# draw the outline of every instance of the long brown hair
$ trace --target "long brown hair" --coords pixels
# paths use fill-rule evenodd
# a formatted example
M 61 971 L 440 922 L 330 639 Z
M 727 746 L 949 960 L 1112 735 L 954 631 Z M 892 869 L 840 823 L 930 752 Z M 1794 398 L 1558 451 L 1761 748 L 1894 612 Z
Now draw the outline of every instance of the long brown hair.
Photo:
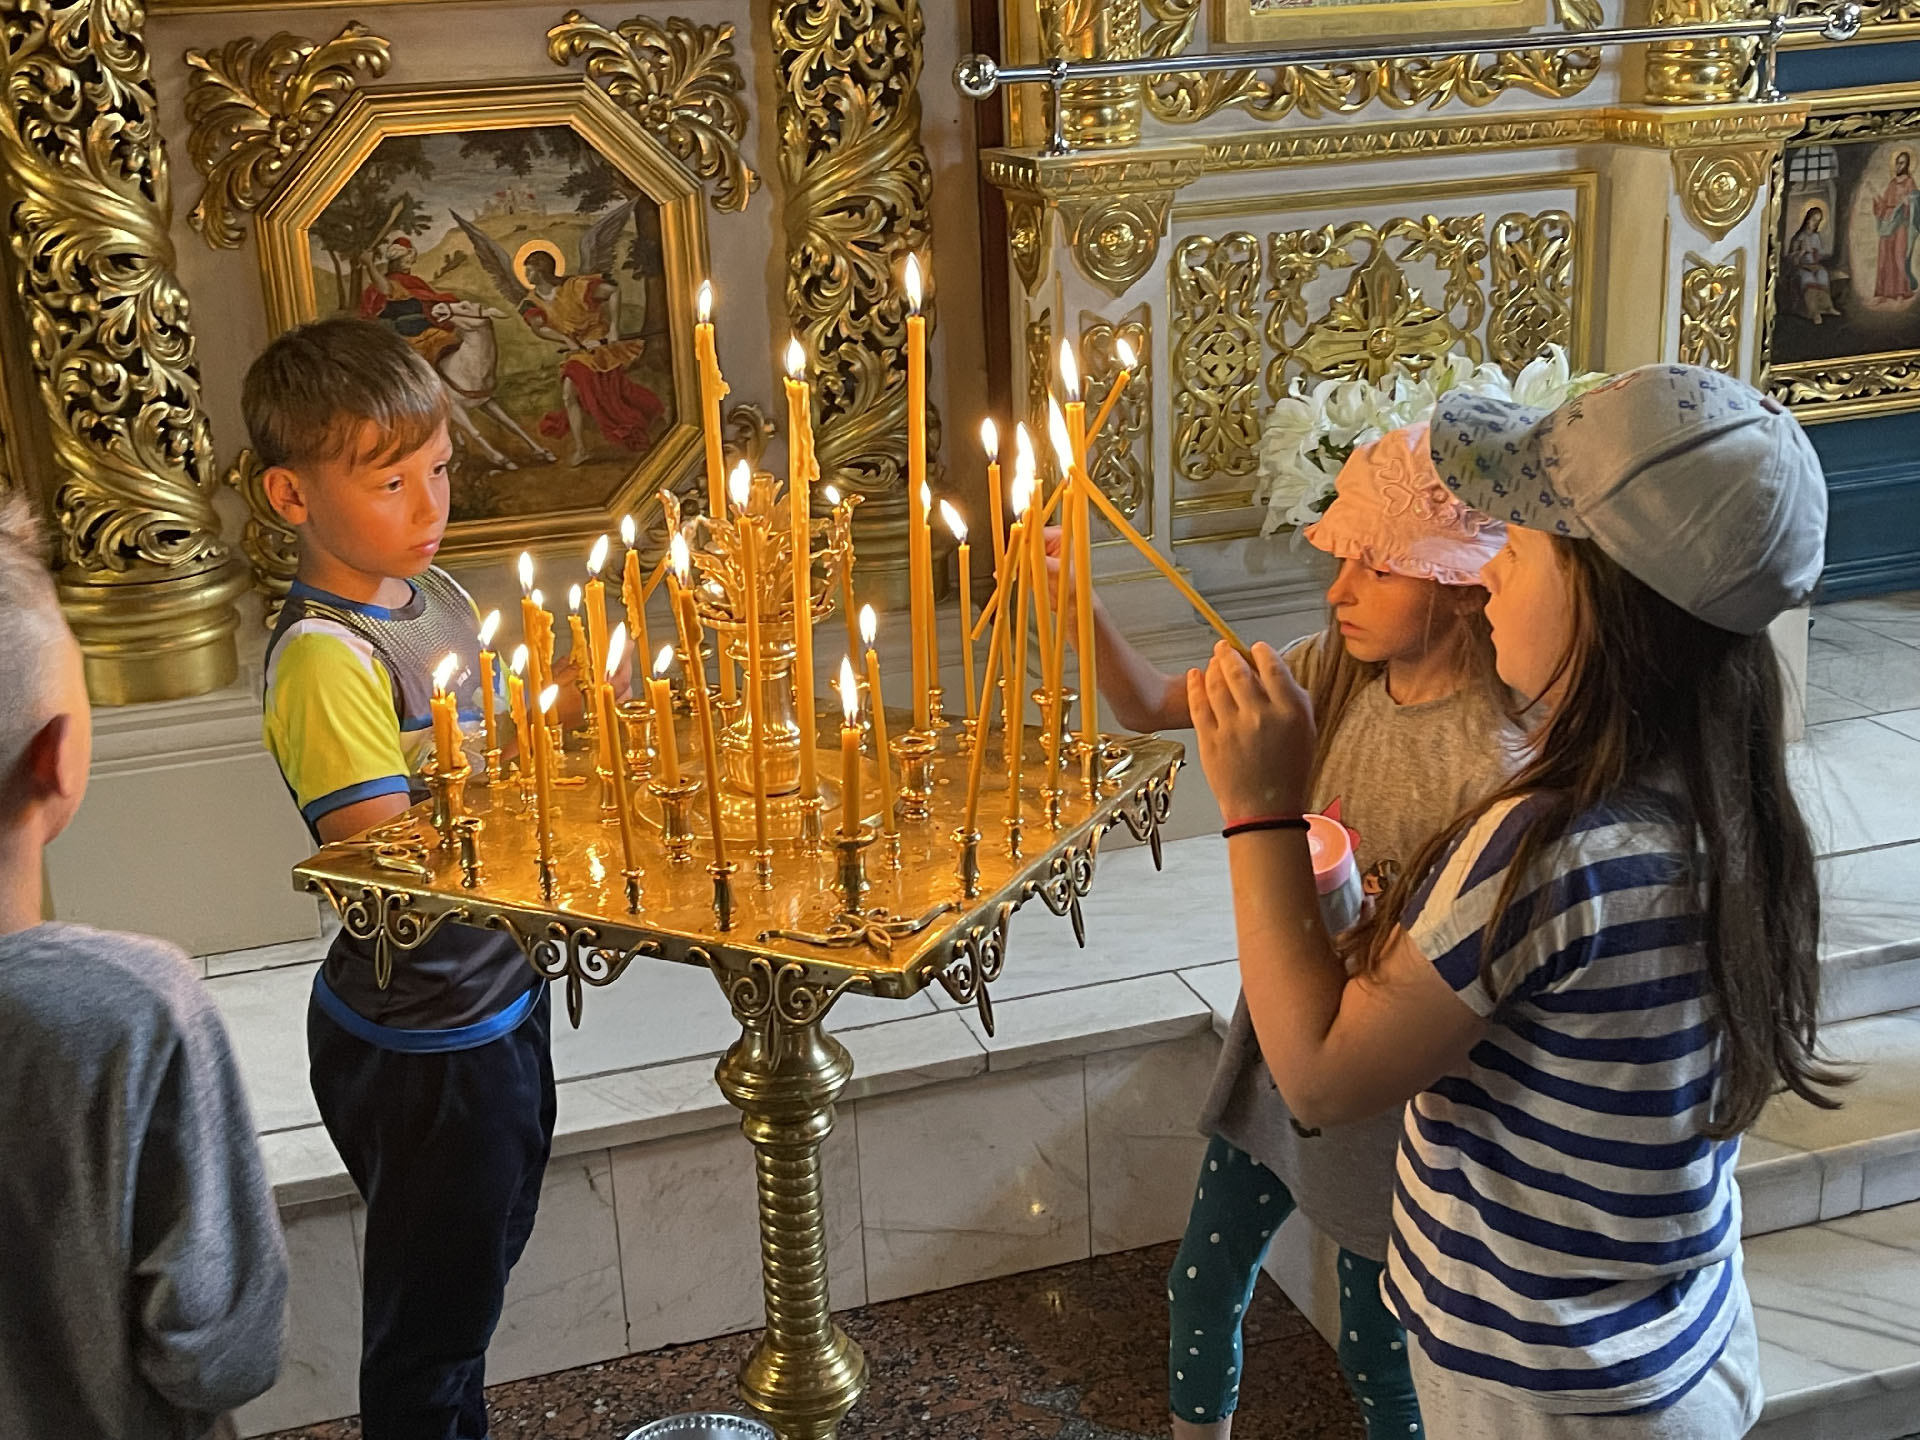
M 1452 586 L 1425 580 L 1430 589 L 1427 622 L 1428 644 L 1454 644 L 1456 667 L 1463 687 L 1475 687 L 1504 701 L 1507 692 L 1498 677 L 1490 629 L 1484 613 L 1488 593 L 1480 586 Z M 1312 775 L 1317 780 L 1346 710 L 1355 697 L 1386 670 L 1385 662 L 1362 662 L 1351 655 L 1340 631 L 1337 614 L 1330 608 L 1326 626 L 1320 637 L 1316 657 L 1305 681 L 1317 727 Z M 1440 626 L 1450 626 L 1452 634 L 1439 633 Z
M 1738 636 L 1697 620 L 1624 571 L 1589 541 L 1552 538 L 1574 585 L 1574 637 L 1554 679 L 1566 679 L 1565 693 L 1523 768 L 1493 798 L 1433 838 L 1390 888 L 1363 953 L 1366 965 L 1377 965 L 1414 889 L 1480 813 L 1516 796 L 1535 796 L 1540 807 L 1510 862 L 1482 944 L 1481 975 L 1486 980 L 1497 957 L 1494 931 L 1526 882 L 1582 815 L 1633 782 L 1662 771 L 1678 775 L 1699 837 L 1694 879 L 1704 899 L 1707 988 L 1720 1030 L 1720 1082 L 1706 1134 L 1725 1139 L 1744 1131 L 1780 1087 L 1823 1109 L 1839 1105 L 1824 1089 L 1846 1081 L 1817 1057 L 1819 898 L 1812 842 L 1790 787 L 1785 767 L 1782 683 L 1769 636 Z

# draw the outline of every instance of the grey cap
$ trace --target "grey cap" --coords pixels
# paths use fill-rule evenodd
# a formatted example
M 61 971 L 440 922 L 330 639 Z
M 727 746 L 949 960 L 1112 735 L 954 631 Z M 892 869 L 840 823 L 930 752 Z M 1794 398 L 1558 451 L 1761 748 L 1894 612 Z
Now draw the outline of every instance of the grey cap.
M 1805 432 L 1785 407 L 1736 379 L 1692 365 L 1653 365 L 1628 371 L 1549 412 L 1459 391 L 1441 398 L 1430 428 L 1430 447 L 1439 476 L 1465 503 L 1499 520 L 1564 536 L 1590 539 L 1616 563 L 1668 600 L 1709 624 L 1737 633 L 1754 634 L 1810 595 L 1822 571 L 1828 498 L 1820 462 Z

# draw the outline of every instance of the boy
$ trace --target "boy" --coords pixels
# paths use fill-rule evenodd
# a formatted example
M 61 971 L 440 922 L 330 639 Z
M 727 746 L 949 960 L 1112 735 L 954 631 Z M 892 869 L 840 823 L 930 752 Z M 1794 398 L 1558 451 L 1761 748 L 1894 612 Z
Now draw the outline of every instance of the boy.
M 450 924 L 376 975 L 371 946 L 340 933 L 315 978 L 308 1018 L 310 1080 L 323 1120 L 367 1207 L 360 1396 L 365 1440 L 480 1440 L 487 1434 L 483 1365 L 509 1274 L 531 1233 L 556 1112 L 547 990 L 506 935 Z M 448 396 L 436 373 L 390 328 L 337 317 L 283 334 L 251 365 L 242 394 L 245 417 L 271 503 L 299 535 L 299 570 L 267 650 L 263 736 L 317 841 L 341 841 L 394 818 L 427 795 L 418 772 L 430 749 L 431 671 L 449 651 L 460 657 L 454 685 L 467 726 L 494 697 L 477 694 L 477 613 L 467 593 L 431 563 L 448 520 Z
M 212 1000 L 179 951 L 157 940 L 42 921 L 43 850 L 70 822 L 84 794 L 91 753 L 90 713 L 78 648 L 64 622 L 27 505 L 0 501 L 0 650 L 10 678 L 0 689 L 0 1095 L 0 1296 L 0 1435 L 68 1440 L 195 1440 L 214 1431 L 223 1414 L 268 1390 L 279 1367 L 287 1272 L 279 1226 L 229 1042 Z

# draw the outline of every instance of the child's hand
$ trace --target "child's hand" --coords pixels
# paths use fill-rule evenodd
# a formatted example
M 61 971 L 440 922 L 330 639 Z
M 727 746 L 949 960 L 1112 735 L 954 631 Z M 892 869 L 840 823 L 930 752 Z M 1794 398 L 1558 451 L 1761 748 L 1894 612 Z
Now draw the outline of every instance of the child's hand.
M 1273 814 L 1300 814 L 1307 804 L 1315 734 L 1310 701 L 1274 650 L 1263 642 L 1252 647 L 1253 664 L 1224 641 L 1217 645 L 1208 669 L 1187 672 L 1187 695 L 1203 767 L 1224 816 L 1229 821 Z

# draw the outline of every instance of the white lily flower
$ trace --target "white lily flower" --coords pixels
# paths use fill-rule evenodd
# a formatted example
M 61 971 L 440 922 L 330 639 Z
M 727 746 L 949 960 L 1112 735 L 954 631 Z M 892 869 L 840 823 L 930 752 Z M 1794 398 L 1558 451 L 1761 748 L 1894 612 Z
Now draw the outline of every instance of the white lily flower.
M 1527 364 L 1514 381 L 1512 392 L 1514 403 L 1533 409 L 1553 409 L 1563 402 L 1571 379 L 1565 353 L 1559 346 L 1550 346 L 1546 353 Z

